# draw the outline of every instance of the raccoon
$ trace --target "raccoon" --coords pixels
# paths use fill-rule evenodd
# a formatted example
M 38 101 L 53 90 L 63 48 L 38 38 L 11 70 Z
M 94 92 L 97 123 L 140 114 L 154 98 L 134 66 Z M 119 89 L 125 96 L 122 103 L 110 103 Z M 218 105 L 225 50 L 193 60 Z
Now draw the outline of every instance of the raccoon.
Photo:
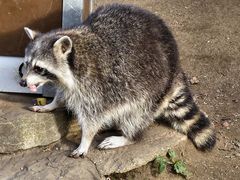
M 162 122 L 167 122 L 176 130 L 187 135 L 196 147 L 201 150 L 209 150 L 213 148 L 216 141 L 214 127 L 205 113 L 200 110 L 194 101 L 188 86 L 185 75 L 179 64 L 178 49 L 173 36 L 169 29 L 161 19 L 150 12 L 131 5 L 112 4 L 100 7 L 94 12 L 78 27 L 70 29 L 59 29 L 44 33 L 25 28 L 27 34 L 31 40 L 25 50 L 25 61 L 27 72 L 22 79 L 20 85 L 29 87 L 31 91 L 36 91 L 38 87 L 47 82 L 51 82 L 55 84 L 58 90 L 53 102 L 45 106 L 32 106 L 32 110 L 38 112 L 52 111 L 64 102 L 66 107 L 74 113 L 82 130 L 81 142 L 78 148 L 71 153 L 71 157 L 81 157 L 86 155 L 94 137 L 99 131 L 107 128 L 116 127 L 121 130 L 122 136 L 112 136 L 105 138 L 97 147 L 101 149 L 110 149 L 132 144 L 138 141 L 146 128 L 155 121 Z

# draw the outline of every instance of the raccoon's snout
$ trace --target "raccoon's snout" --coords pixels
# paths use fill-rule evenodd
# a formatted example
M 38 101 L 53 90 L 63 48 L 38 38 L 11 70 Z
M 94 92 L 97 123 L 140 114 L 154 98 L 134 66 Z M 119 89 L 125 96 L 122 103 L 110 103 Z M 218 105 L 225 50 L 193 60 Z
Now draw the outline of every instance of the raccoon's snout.
M 19 82 L 20 86 L 25 87 L 27 87 L 27 83 L 26 80 L 22 80 Z

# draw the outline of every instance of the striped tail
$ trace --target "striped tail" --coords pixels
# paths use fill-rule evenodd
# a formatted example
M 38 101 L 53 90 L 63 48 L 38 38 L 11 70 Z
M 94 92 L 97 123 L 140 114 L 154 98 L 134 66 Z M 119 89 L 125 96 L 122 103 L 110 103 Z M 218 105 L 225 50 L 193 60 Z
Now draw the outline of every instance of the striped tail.
M 188 88 L 185 84 L 179 83 L 174 85 L 174 86 L 170 91 L 164 98 L 161 104 L 155 114 L 156 120 L 163 120 L 168 122 L 173 128 L 182 133 L 186 134 L 196 147 L 198 149 L 203 151 L 210 150 L 213 148 L 216 142 L 216 138 L 213 124 L 209 120 L 205 113 L 201 112 L 194 102 L 191 94 Z

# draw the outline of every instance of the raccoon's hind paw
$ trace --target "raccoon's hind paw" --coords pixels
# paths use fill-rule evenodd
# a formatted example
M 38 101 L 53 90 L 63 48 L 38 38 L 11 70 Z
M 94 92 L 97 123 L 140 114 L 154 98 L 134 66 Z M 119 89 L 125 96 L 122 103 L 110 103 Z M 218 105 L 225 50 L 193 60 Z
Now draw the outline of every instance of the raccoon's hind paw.
M 34 112 L 49 112 L 53 110 L 51 109 L 45 108 L 45 106 L 33 106 L 29 107 L 29 111 L 30 110 Z
M 112 137 L 108 137 L 103 140 L 98 146 L 99 149 L 110 149 L 120 147 L 127 145 L 129 145 L 135 143 L 131 141 L 126 138 L 127 137 L 121 136 L 110 136 Z
M 81 152 L 78 148 L 74 150 L 69 156 L 69 157 L 74 158 L 80 158 L 78 157 L 84 158 L 86 154 L 85 152 Z

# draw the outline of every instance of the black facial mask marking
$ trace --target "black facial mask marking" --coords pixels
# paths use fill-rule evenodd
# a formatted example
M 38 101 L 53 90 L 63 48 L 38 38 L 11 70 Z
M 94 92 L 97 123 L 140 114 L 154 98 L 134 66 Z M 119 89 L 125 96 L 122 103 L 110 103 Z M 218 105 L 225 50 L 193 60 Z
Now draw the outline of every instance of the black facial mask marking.
M 34 66 L 33 69 L 34 72 L 40 75 L 52 80 L 57 78 L 56 77 L 56 76 L 48 71 L 47 69 L 39 67 L 40 66 Z

